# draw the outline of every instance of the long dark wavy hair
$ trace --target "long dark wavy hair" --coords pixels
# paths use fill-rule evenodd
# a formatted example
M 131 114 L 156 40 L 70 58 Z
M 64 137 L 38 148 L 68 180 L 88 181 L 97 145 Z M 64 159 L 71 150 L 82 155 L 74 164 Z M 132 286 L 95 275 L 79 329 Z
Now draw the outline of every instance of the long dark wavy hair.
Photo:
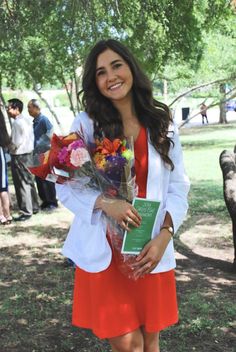
M 10 143 L 10 138 L 8 134 L 7 130 L 3 113 L 0 107 L 0 146 L 4 148 L 8 147 Z
M 141 69 L 135 58 L 125 46 L 116 40 L 110 39 L 99 41 L 92 49 L 89 54 L 85 63 L 82 81 L 82 89 L 79 93 L 80 96 L 83 92 L 82 103 L 85 110 L 94 122 L 94 136 L 98 137 L 102 135 L 112 139 L 124 136 L 122 120 L 119 112 L 110 100 L 101 94 L 96 84 L 96 65 L 98 56 L 106 50 L 109 49 L 121 56 L 128 65 L 132 73 L 133 78 L 132 95 L 135 113 L 141 125 L 148 129 L 151 143 L 160 154 L 162 158 L 173 170 L 174 166 L 168 154 L 172 141 L 167 135 L 170 123 L 173 121 L 168 107 L 164 104 L 155 100 L 153 96 L 152 85 L 150 81 Z

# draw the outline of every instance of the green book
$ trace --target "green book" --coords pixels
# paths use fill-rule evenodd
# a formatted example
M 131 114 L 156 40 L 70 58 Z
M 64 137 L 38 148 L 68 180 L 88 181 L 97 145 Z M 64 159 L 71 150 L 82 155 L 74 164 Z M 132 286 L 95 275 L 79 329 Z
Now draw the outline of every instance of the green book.
M 134 198 L 133 203 L 132 203 L 135 208 L 138 212 L 141 215 L 142 219 L 140 227 L 136 228 L 137 227 L 131 227 L 130 231 L 125 231 L 121 252 L 125 254 L 139 254 L 147 242 L 151 240 L 154 227 L 158 214 L 160 207 L 160 202 L 158 201 L 141 198 Z

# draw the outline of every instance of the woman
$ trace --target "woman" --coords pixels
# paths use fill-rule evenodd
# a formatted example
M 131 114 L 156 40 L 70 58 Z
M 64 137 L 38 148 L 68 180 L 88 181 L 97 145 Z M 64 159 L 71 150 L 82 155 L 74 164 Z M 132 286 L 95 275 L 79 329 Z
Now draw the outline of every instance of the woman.
M 8 135 L 5 123 L 5 121 L 4 116 L 0 108 L 0 223 L 3 225 L 7 225 L 11 223 L 12 219 L 11 215 L 10 214 L 10 204 L 8 192 L 8 184 L 7 165 L 5 156 L 4 149 L 8 147 L 10 143 L 10 139 Z
M 123 229 L 129 230 L 129 223 L 135 226 L 140 226 L 141 218 L 132 205 L 123 200 L 108 201 L 98 192 L 86 190 L 80 193 L 70 185 L 57 185 L 57 194 L 62 203 L 76 214 L 62 252 L 76 263 L 73 314 L 72 324 L 91 329 L 100 338 L 108 338 L 113 351 L 122 352 L 131 351 L 159 352 L 159 332 L 168 326 L 175 324 L 178 319 L 174 271 L 175 263 L 172 235 L 177 231 L 186 214 L 187 208 L 187 195 L 189 188 L 189 182 L 184 170 L 180 143 L 167 106 L 156 101 L 153 97 L 151 83 L 141 70 L 131 53 L 121 44 L 115 40 L 99 41 L 91 51 L 85 64 L 82 85 L 84 112 L 79 114 L 72 125 L 71 131 L 82 130 L 89 142 L 98 136 L 105 136 L 111 139 L 134 136 L 134 141 L 136 179 L 139 190 L 138 197 L 161 200 L 161 212 L 155 227 L 155 235 L 138 256 L 133 267 L 136 280 L 130 280 L 120 273 L 113 258 L 107 237 L 106 222 L 103 213 L 117 221 Z

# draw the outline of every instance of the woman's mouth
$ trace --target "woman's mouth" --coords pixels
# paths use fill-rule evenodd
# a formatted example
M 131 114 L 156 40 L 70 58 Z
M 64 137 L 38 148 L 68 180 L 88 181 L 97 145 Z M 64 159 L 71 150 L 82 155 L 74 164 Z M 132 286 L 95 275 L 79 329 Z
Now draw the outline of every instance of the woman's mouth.
M 122 86 L 123 83 L 119 82 L 121 83 L 117 83 L 109 87 L 108 89 L 112 91 L 118 89 Z

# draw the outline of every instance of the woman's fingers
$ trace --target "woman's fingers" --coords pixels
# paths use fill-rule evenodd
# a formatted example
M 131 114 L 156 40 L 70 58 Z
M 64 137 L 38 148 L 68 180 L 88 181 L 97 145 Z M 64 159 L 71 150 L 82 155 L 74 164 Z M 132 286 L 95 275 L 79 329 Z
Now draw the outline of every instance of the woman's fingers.
M 129 230 L 129 226 L 139 227 L 141 223 L 141 217 L 138 213 L 136 209 L 129 203 L 123 200 L 114 200 L 113 202 L 108 204 L 109 203 L 105 202 L 103 204 L 102 210 L 109 216 L 116 220 L 120 225 L 120 226 L 126 230 Z
M 130 215 L 132 216 L 127 216 L 124 221 L 126 222 L 128 226 L 131 225 L 137 227 L 139 227 L 141 223 L 139 219 L 134 216 Z
M 134 274 L 136 278 L 140 277 L 151 272 L 155 267 L 159 261 L 159 259 L 158 252 L 156 247 L 152 245 L 152 241 L 146 245 L 137 257 L 136 259 L 136 263 L 133 264 Z
M 141 222 L 141 217 L 138 213 L 135 208 L 132 208 L 127 212 L 126 221 L 132 225 L 137 227 L 140 226 Z
M 133 207 L 131 209 L 132 214 L 140 221 L 142 220 L 140 219 L 142 219 L 137 210 Z
M 123 221 L 119 223 L 121 224 L 120 225 L 124 230 L 129 231 L 130 229 L 128 226 L 127 222 Z
M 155 265 L 150 262 L 145 263 L 142 267 L 135 271 L 134 272 L 134 277 L 137 278 L 142 277 L 147 274 L 148 274 L 154 269 Z

